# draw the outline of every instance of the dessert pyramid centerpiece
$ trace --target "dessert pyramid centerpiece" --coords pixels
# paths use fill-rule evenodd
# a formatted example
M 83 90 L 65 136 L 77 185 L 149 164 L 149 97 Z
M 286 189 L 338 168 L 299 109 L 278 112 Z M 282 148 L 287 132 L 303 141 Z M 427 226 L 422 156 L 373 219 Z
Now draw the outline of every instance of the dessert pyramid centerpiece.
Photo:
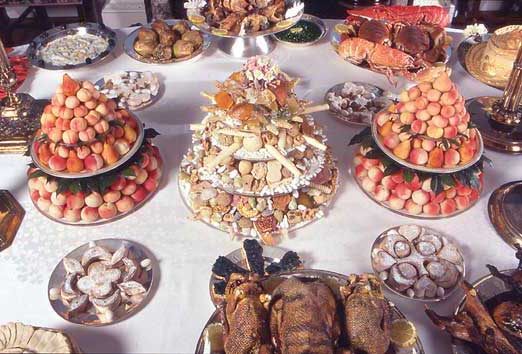
M 430 77 L 430 81 L 421 82 L 400 94 L 400 101 L 375 115 L 371 127 L 352 139 L 351 143 L 362 145 L 354 160 L 354 175 L 358 183 L 370 197 L 385 207 L 410 216 L 429 217 L 441 217 L 450 216 L 467 209 L 479 198 L 483 182 L 483 163 L 486 159 L 483 155 L 483 144 L 480 134 L 472 125 L 462 97 L 446 71 L 442 71 L 438 76 Z
M 266 242 L 274 242 L 275 236 L 323 216 L 322 209 L 332 198 L 335 193 L 338 173 L 322 130 L 307 113 L 306 102 L 298 99 L 294 91 L 297 80 L 292 79 L 267 57 L 257 57 L 249 60 L 241 70 L 232 74 L 223 82 L 217 84 L 218 91 L 214 94 L 204 93 L 213 104 L 202 108 L 207 114 L 201 123 L 193 127 L 196 131 L 193 137 L 194 144 L 181 163 L 180 184 L 182 194 L 197 217 L 223 230 L 236 235 L 260 237 Z
M 123 109 L 118 109 L 116 103 L 97 90 L 90 81 L 79 82 L 65 74 L 52 99 L 50 104 L 46 106 L 41 117 L 41 127 L 37 132 L 30 151 L 33 162 L 28 172 L 28 185 L 32 201 L 40 212 L 54 220 L 69 224 L 93 224 L 109 220 L 129 213 L 138 207 L 155 192 L 160 182 L 162 161 L 158 150 L 150 141 L 158 134 L 152 129 L 145 129 L 137 117 Z

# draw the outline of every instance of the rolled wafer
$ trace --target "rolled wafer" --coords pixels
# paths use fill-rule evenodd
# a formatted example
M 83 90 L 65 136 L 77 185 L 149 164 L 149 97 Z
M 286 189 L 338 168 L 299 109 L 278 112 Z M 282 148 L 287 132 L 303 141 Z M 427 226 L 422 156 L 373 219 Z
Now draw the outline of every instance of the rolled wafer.
M 209 93 L 205 91 L 201 91 L 203 92 L 200 92 L 201 96 L 202 96 L 208 99 L 213 102 L 214 102 L 214 97 L 215 97 L 214 95 Z
M 266 144 L 265 148 L 271 156 L 278 161 L 285 167 L 295 176 L 299 177 L 301 173 L 293 163 L 288 159 L 283 156 L 274 146 Z
M 304 120 L 301 116 L 295 115 L 297 116 L 294 116 L 290 119 L 295 122 L 302 123 L 304 122 Z
M 324 104 L 313 106 L 307 107 L 301 111 L 301 114 L 309 114 L 317 112 L 325 111 L 329 110 L 329 104 L 326 103 Z
M 287 134 L 286 130 L 282 129 L 283 130 L 280 130 L 278 138 L 278 148 L 283 151 L 285 150 L 286 144 L 286 140 Z
M 239 143 L 233 143 L 233 144 L 225 148 L 206 166 L 209 170 L 213 170 L 214 169 L 223 161 L 228 157 L 235 153 L 235 152 L 241 148 L 241 144 Z
M 189 127 L 190 130 L 193 131 L 200 131 L 205 129 L 205 125 L 203 124 L 190 124 Z
M 241 137 L 251 137 L 255 136 L 255 134 L 250 132 L 246 132 L 230 128 L 223 128 L 218 130 L 217 129 L 216 133 L 225 135 Z
M 306 143 L 320 150 L 325 151 L 326 151 L 328 147 L 324 144 L 320 142 L 316 139 L 306 135 L 303 135 L 303 137 Z

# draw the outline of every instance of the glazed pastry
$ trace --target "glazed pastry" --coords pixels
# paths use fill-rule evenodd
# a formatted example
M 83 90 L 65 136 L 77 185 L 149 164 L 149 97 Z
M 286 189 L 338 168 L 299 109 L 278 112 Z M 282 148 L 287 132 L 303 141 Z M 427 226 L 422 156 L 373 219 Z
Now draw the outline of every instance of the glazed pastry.
M 134 50 L 139 54 L 145 57 L 149 57 L 153 55 L 154 51 L 155 51 L 156 45 L 154 42 L 136 41 L 134 44 Z
M 176 58 L 181 58 L 189 56 L 195 51 L 195 47 L 194 43 L 187 41 L 183 40 L 179 40 L 174 44 L 173 49 L 173 53 Z
M 203 38 L 200 32 L 198 31 L 187 31 L 182 35 L 181 39 L 185 41 L 191 42 L 193 43 L 195 47 L 200 47 L 203 43 Z
M 171 28 L 172 30 L 177 32 L 181 35 L 183 35 L 185 32 L 190 31 L 190 27 L 189 26 L 186 22 L 181 21 L 171 26 Z
M 153 30 L 142 27 L 138 32 L 138 41 L 143 42 L 147 42 L 156 43 L 159 41 L 157 33 Z

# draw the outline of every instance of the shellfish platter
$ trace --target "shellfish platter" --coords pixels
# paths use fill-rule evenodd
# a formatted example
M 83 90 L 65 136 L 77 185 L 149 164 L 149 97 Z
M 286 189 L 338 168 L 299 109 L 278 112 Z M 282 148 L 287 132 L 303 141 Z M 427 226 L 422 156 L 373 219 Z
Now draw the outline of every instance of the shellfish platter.
M 336 191 L 338 174 L 322 128 L 317 125 L 307 110 L 306 102 L 298 99 L 293 90 L 297 81 L 291 78 L 269 59 L 265 57 L 257 57 L 247 61 L 241 70 L 232 74 L 223 82 L 217 83 L 217 94 L 203 93 L 211 102 L 210 106 L 203 107 L 206 115 L 201 124 L 193 125 L 193 146 L 182 160 L 179 177 L 181 194 L 198 219 L 202 220 L 230 233 L 255 237 L 265 237 L 265 242 L 274 243 L 272 235 L 283 233 L 323 216 L 322 208 L 328 204 Z
M 407 354 L 420 354 L 424 351 L 413 324 L 407 320 L 397 307 L 382 295 L 379 280 L 373 276 L 368 274 L 346 276 L 328 271 L 305 269 L 281 273 L 261 278 L 256 274 L 232 274 L 228 282 L 225 291 L 225 304 L 217 309 L 202 331 L 195 353 L 224 352 L 229 353 L 246 352 L 251 348 L 261 348 L 269 352 L 275 351 L 288 352 L 305 352 L 318 349 L 316 342 L 327 352 L 344 349 L 372 353 L 382 353 L 389 352 Z M 299 328 L 299 337 L 304 336 L 308 340 L 297 343 L 293 339 L 298 335 L 295 328 Z M 315 316 L 306 316 L 311 312 Z
M 395 293 L 415 300 L 436 301 L 443 300 L 451 295 L 457 289 L 465 274 L 464 258 L 459 246 L 434 229 L 411 224 L 391 228 L 385 231 L 375 240 L 371 251 L 372 267 L 377 276 L 382 280 L 386 287 Z
M 102 326 L 117 322 L 129 317 L 145 305 L 147 298 L 150 294 L 154 277 L 154 267 L 152 256 L 141 246 L 131 241 L 118 239 L 103 239 L 85 244 L 70 252 L 55 268 L 49 281 L 49 300 L 56 313 L 66 320 L 78 324 L 93 326 Z

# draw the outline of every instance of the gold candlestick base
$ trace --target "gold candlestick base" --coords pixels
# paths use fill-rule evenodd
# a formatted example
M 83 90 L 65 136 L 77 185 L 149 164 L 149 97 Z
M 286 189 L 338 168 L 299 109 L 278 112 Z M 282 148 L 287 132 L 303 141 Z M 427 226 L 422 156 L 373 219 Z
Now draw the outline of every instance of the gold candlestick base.
M 6 190 L 0 190 L 0 251 L 2 251 L 11 245 L 14 239 L 25 214 L 24 210 L 13 196 Z
M 21 93 L 16 95 L 14 100 L 7 97 L 0 101 L 0 153 L 25 153 L 32 139 L 34 132 L 38 129 L 40 121 L 40 117 L 47 102 L 46 100 L 36 100 L 29 95 Z

